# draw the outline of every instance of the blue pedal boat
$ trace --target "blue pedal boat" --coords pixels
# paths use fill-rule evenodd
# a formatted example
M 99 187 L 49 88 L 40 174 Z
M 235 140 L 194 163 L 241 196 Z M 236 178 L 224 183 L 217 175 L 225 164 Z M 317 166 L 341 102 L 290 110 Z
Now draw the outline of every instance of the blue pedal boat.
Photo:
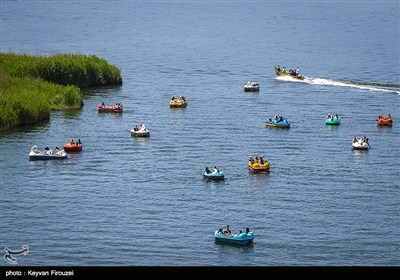
M 224 180 L 224 172 L 220 171 L 217 171 L 215 170 L 212 172 L 207 173 L 205 169 L 202 174 L 205 179 L 214 180 Z
M 216 244 L 217 243 L 222 243 L 238 245 L 247 245 L 253 242 L 254 236 L 253 232 L 249 231 L 248 233 L 232 234 L 226 235 L 221 232 L 217 229 L 214 234 Z

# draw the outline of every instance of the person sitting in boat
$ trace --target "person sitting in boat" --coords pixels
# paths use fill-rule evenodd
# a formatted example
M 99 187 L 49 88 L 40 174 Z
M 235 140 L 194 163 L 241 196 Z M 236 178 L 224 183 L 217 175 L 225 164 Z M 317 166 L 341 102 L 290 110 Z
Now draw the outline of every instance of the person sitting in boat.
M 279 120 L 278 122 L 282 122 L 283 121 L 283 117 L 281 116 L 280 115 Z
M 279 117 L 276 113 L 274 117 L 274 118 L 276 122 L 279 120 Z
M 260 156 L 259 155 L 260 163 L 262 166 L 264 163 L 264 161 L 262 157 Z
M 254 164 L 260 163 L 259 162 L 259 158 L 257 155 L 254 160 Z
M 250 156 L 249 159 L 250 163 L 253 164 L 254 164 L 254 160 L 252 156 Z
M 144 131 L 146 130 L 145 125 L 142 123 L 141 122 L 139 130 Z
M 215 164 L 214 168 L 213 173 L 219 173 L 219 169 Z
M 335 115 L 336 119 L 340 119 L 339 118 L 338 114 Z
M 59 152 L 59 148 L 56 146 L 54 150 L 53 149 L 52 154 L 57 154 Z
M 282 70 L 282 72 L 285 74 L 287 74 L 286 69 L 283 65 Z
M 231 231 L 228 224 L 227 227 L 223 230 L 223 234 L 226 235 L 230 235 L 231 233 Z
M 211 170 L 207 167 L 209 166 L 205 167 L 205 172 L 206 174 L 210 174 L 211 172 Z M 223 230 L 221 229 L 220 229 L 221 231 Z
M 81 140 L 79 138 L 77 144 L 80 145 L 82 145 Z
M 327 117 L 327 119 L 332 119 L 332 115 L 330 114 L 328 114 Z
M 105 107 L 105 103 L 103 101 L 101 104 L 103 108 Z
M 391 114 L 389 113 L 387 117 L 390 118 L 391 118 Z
M 242 235 L 242 230 L 239 230 L 237 234 L 238 237 L 241 233 Z
M 248 234 L 249 232 L 249 227 L 246 227 L 246 232 L 244 233 Z
M 278 64 L 277 69 L 280 73 L 281 69 L 279 65 Z
M 352 141 L 353 143 L 357 142 L 357 138 L 355 134 Z
M 69 142 L 71 144 L 75 144 L 73 138 L 71 138 Z
M 297 67 L 295 71 L 296 76 L 299 76 L 299 68 Z
M 174 101 L 175 99 L 174 95 L 171 99 L 171 101 Z

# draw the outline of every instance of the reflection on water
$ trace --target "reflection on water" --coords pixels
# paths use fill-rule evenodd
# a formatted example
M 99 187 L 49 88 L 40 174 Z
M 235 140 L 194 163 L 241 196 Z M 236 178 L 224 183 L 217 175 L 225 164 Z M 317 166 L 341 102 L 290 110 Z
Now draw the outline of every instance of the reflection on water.
M 270 178 L 270 172 L 272 171 L 257 173 L 252 172 L 249 170 L 248 172 L 251 184 L 255 186 L 266 186 Z
M 339 129 L 340 125 L 325 125 L 325 127 L 326 127 L 328 131 L 335 131 Z
M 379 132 L 381 132 L 385 133 L 392 130 L 392 126 L 381 126 L 377 125 L 378 131 Z
M 173 107 L 171 108 L 170 106 L 170 111 L 172 116 L 175 117 L 180 118 L 184 116 L 186 111 L 186 108 L 188 107 L 178 108 Z
M 137 137 L 131 136 L 138 144 L 140 147 L 144 147 L 146 144 L 146 140 L 147 142 L 149 137 L 150 139 L 150 136 L 146 137 Z
M 352 153 L 353 155 L 354 161 L 357 165 L 360 164 L 364 164 L 367 158 L 367 155 L 369 150 L 360 150 L 352 149 Z

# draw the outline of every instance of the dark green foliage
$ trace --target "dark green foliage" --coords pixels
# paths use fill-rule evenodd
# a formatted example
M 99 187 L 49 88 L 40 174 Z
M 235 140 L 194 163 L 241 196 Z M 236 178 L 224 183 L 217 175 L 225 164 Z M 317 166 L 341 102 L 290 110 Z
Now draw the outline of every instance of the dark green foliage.
M 93 56 L 62 54 L 46 57 L 38 56 L 20 55 L 9 53 L 0 53 L 0 130 L 4 130 L 19 124 L 27 124 L 32 123 L 49 118 L 51 109 L 69 109 L 80 108 L 83 104 L 83 97 L 80 88 L 84 87 L 117 84 L 121 84 L 122 80 L 119 69 L 115 66 L 109 64 L 103 59 Z
M 58 84 L 65 85 L 74 85 L 81 88 L 85 87 L 118 84 L 122 84 L 120 69 L 104 60 L 93 55 L 89 56 L 76 54 L 59 54 L 47 57 L 21 55 L 0 53 L 0 63 L 5 65 L 4 70 L 12 76 L 25 77 L 34 77 Z

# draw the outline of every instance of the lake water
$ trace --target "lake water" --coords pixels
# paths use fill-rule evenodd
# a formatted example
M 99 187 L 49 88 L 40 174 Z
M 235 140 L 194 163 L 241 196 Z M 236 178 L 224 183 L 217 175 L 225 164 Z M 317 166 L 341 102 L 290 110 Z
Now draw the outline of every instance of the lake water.
M 192 266 L 263 266 L 400 265 L 400 137 L 399 2 L 247 1 L 21 1 L 1 1 L 1 51 L 42 55 L 69 53 L 95 54 L 118 66 L 122 70 L 123 86 L 86 90 L 83 109 L 63 112 L 52 112 L 50 121 L 0 133 L 0 247 L 19 251 L 23 245 L 29 245 L 29 255 L 17 257 L 19 265 Z M 28 153 L 31 147 L 60 147 L 71 138 L 80 138 L 84 145 L 82 152 L 61 161 L 29 161 Z M 242 248 L 215 244 L 213 234 L 215 230 L 228 224 L 234 232 L 249 226 L 255 235 L 254 245 Z M 248 156 L 262 154 L 271 164 L 270 174 L 252 175 L 247 168 Z M 277 64 L 291 68 L 299 67 L 306 79 L 302 82 L 277 77 L 272 69 Z M 204 167 L 217 164 L 225 173 L 225 180 L 217 183 L 204 181 L 201 174 Z M 279 113 L 291 121 L 291 129 L 265 128 L 265 119 Z M 103 101 L 107 104 L 123 102 L 124 114 L 98 114 L 96 106 Z M 365 152 L 352 151 L 352 135 L 368 137 L 372 148 Z M 151 132 L 150 138 L 133 138 L 128 131 L 142 121 Z M 180 95 L 186 96 L 189 105 L 183 109 L 169 109 L 169 99 Z M 389 113 L 394 117 L 393 127 L 377 127 L 377 115 Z M 325 116 L 329 113 L 338 114 L 343 118 L 340 127 L 325 126 Z M 247 81 L 258 81 L 261 88 L 258 93 L 245 93 L 242 88 Z M 0 265 L 8 265 L 2 257 Z

